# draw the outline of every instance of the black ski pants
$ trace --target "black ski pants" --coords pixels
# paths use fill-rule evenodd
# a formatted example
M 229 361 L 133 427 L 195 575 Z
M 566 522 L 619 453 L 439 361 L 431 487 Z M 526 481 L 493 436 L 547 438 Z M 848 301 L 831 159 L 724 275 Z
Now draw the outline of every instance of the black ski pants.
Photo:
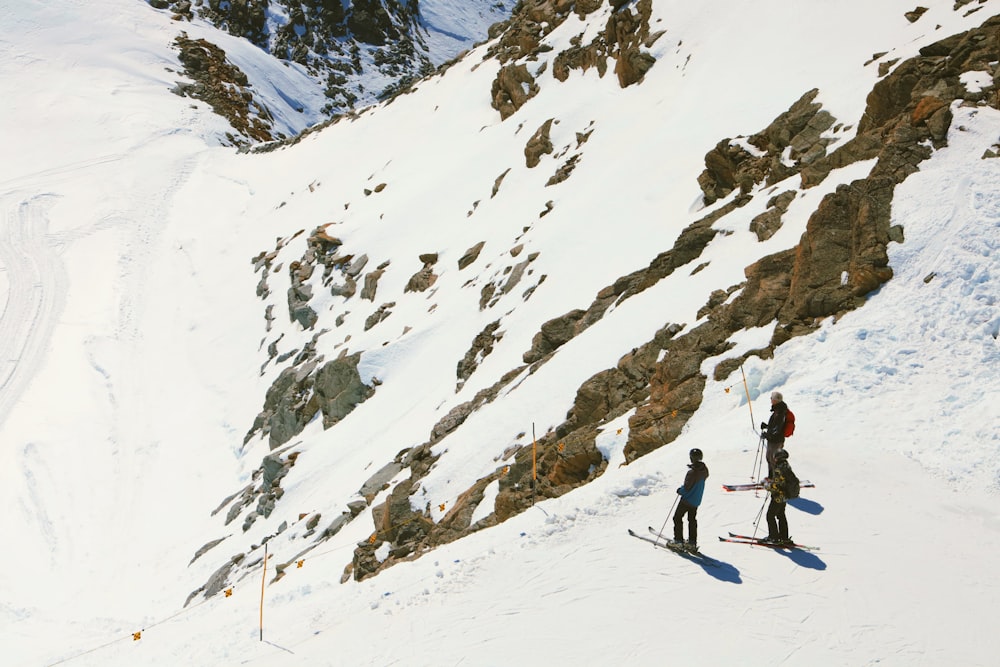
M 683 524 L 684 516 L 687 515 L 688 519 L 688 533 L 689 537 L 688 541 L 692 544 L 697 544 L 697 518 L 696 518 L 698 507 L 689 503 L 683 499 L 679 499 L 677 508 L 673 517 L 674 529 L 674 539 L 677 541 L 683 541 Z
M 768 507 L 766 517 L 768 528 L 768 536 L 774 538 L 776 537 L 786 541 L 789 537 L 789 532 L 786 514 L 786 503 L 777 501 L 772 498 Z

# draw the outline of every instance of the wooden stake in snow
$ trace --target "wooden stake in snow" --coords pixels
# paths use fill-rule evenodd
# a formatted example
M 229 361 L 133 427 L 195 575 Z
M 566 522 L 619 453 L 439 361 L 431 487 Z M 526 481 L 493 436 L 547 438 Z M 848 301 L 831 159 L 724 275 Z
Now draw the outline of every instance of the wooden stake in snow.
M 260 635 L 260 641 L 263 641 L 263 621 L 264 597 L 266 578 L 266 567 L 268 556 L 268 546 L 266 542 L 263 561 L 262 582 L 261 593 L 259 623 Z

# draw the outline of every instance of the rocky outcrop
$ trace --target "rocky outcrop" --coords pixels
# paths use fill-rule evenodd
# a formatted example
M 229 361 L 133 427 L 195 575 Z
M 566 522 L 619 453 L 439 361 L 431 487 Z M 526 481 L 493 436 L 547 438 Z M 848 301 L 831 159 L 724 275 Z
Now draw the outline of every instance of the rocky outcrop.
M 767 200 L 767 211 L 754 217 L 750 224 L 750 231 L 756 235 L 759 241 L 765 241 L 773 236 L 782 225 L 782 217 L 796 196 L 796 190 L 787 190 Z
M 466 250 L 458 261 L 458 269 L 463 270 L 475 262 L 478 258 L 482 250 L 485 246 L 485 242 L 480 242 Z
M 930 145 L 944 145 L 952 103 L 997 105 L 997 99 L 969 98 L 957 77 L 965 70 L 996 71 L 995 63 L 1000 60 L 1000 16 L 987 20 L 980 28 L 924 48 L 919 56 L 901 64 L 872 90 L 856 138 L 831 154 L 814 161 L 829 163 L 801 176 L 805 188 L 829 173 L 829 164 L 844 165 L 856 159 L 878 158 L 869 176 L 841 186 L 824 198 L 809 220 L 798 247 L 769 256 L 746 269 L 747 280 L 736 299 L 709 309 L 708 322 L 675 341 L 666 362 L 652 378 L 649 404 L 639 408 L 630 422 L 630 437 L 625 454 L 632 459 L 673 440 L 678 430 L 677 423 L 691 412 L 694 385 L 702 381 L 694 371 L 696 360 L 721 354 L 731 332 L 777 320 L 769 346 L 749 353 L 764 357 L 793 336 L 809 332 L 820 319 L 862 306 L 867 295 L 893 276 L 886 247 L 891 239 L 901 240 L 901 234 L 890 229 L 890 208 L 895 187 L 918 169 L 919 163 L 931 155 Z M 738 358 L 722 362 L 716 369 L 717 378 L 726 377 L 742 360 Z
M 183 73 L 194 82 L 178 82 L 173 90 L 176 94 L 203 101 L 210 105 L 215 113 L 225 118 L 234 129 L 229 138 L 232 144 L 242 146 L 254 141 L 270 141 L 285 136 L 273 131 L 273 118 L 269 109 L 262 103 L 255 99 L 246 74 L 227 59 L 223 49 L 203 39 L 192 40 L 183 32 L 173 42 L 179 53 L 179 59 L 184 68 Z
M 527 272 L 530 264 L 536 260 L 539 255 L 538 253 L 531 253 L 524 260 L 511 266 L 506 266 L 501 275 L 482 286 L 480 294 L 480 311 L 496 305 L 501 297 L 511 292 L 521 281 Z M 534 288 L 545 280 L 545 275 L 539 278 L 537 284 L 524 292 L 524 299 L 529 298 Z M 520 253 L 518 249 L 514 249 L 510 253 L 515 256 Z
M 416 80 L 434 71 L 431 57 L 420 30 L 419 3 L 390 0 L 350 0 L 346 2 L 275 0 L 242 0 L 236 3 L 217 0 L 148 0 L 154 8 L 170 11 L 174 19 L 180 21 L 203 20 L 233 35 L 246 39 L 276 58 L 301 65 L 316 79 L 317 87 L 324 90 L 328 102 L 323 111 L 331 116 L 347 112 L 359 103 L 372 103 L 405 89 Z M 364 87 L 374 73 L 388 82 L 384 90 L 368 91 Z
M 457 365 L 457 375 L 460 388 L 472 374 L 484 358 L 492 352 L 494 345 L 502 339 L 504 333 L 499 331 L 500 321 L 498 320 L 487 325 L 474 339 L 469 349 Z
M 378 283 L 385 270 L 388 266 L 390 262 L 386 261 L 378 266 L 375 270 L 365 274 L 363 287 L 360 293 L 360 297 L 373 302 L 377 291 Z
M 502 119 L 508 118 L 539 92 L 539 88 L 525 65 L 521 64 L 513 64 L 502 67 L 493 83 L 491 94 L 491 104 L 493 108 L 499 111 Z
M 622 88 L 641 82 L 645 74 L 655 63 L 655 58 L 644 49 L 650 47 L 663 33 L 651 34 L 649 22 L 652 12 L 652 0 L 639 0 L 635 6 L 635 13 L 621 5 L 615 7 L 616 11 L 612 15 L 608 22 L 605 35 L 609 55 L 615 59 L 614 71 Z
M 268 390 L 262 410 L 244 439 L 244 444 L 258 434 L 268 436 L 271 450 L 287 442 L 301 431 L 318 414 L 322 416 L 324 428 L 328 428 L 342 419 L 374 393 L 374 388 L 364 384 L 357 369 L 361 354 L 345 355 L 321 365 L 322 357 L 316 357 L 313 350 L 307 350 L 300 354 L 297 364 L 284 369 Z
M 543 358 L 576 336 L 581 329 L 580 324 L 587 314 L 586 310 L 576 309 L 566 314 L 548 321 L 541 328 L 535 335 L 532 341 L 531 349 L 523 355 L 523 361 L 527 364 L 531 364 Z
M 552 49 L 541 44 L 544 37 L 574 13 L 583 17 L 599 9 L 602 3 L 597 0 L 574 2 L 570 0 L 527 0 L 518 4 L 510 20 L 504 26 L 497 42 L 488 52 L 504 64 L 494 81 L 491 93 L 493 107 L 506 119 L 537 93 L 537 87 L 525 64 L 516 61 L 537 59 L 540 54 Z M 553 76 L 560 81 L 565 81 L 573 69 L 584 71 L 595 67 L 602 77 L 608 71 L 611 60 L 620 86 L 625 87 L 641 82 L 645 74 L 655 63 L 655 58 L 647 51 L 664 32 L 651 33 L 649 22 L 652 14 L 652 0 L 639 0 L 634 7 L 625 2 L 610 2 L 613 11 L 605 27 L 586 45 L 582 44 L 582 34 L 572 39 L 570 48 L 552 57 Z M 560 177 L 556 177 L 553 182 L 562 182 L 572 169 L 575 160 L 565 166 Z
M 526 144 L 524 151 L 526 164 L 527 168 L 534 168 L 540 163 L 542 154 L 552 154 L 554 147 L 550 138 L 551 127 L 554 119 L 549 119 L 539 127 Z
M 542 39 L 567 18 L 575 3 L 571 0 L 524 0 L 517 4 L 510 19 L 503 24 L 494 26 L 490 32 L 490 37 L 500 37 L 489 51 L 489 56 L 497 58 L 501 63 L 507 63 L 534 55 L 538 52 Z
M 737 189 L 746 194 L 757 184 L 770 185 L 784 180 L 825 155 L 827 146 L 832 142 L 822 134 L 834 125 L 835 119 L 814 100 L 820 91 L 813 89 L 804 95 L 764 130 L 745 138 L 725 139 L 705 156 L 705 169 L 697 180 L 704 194 L 704 203 L 710 205 Z
M 433 273 L 433 268 L 438 260 L 438 253 L 427 253 L 419 255 L 419 259 L 424 266 L 408 280 L 403 292 L 423 292 L 430 288 L 436 281 L 438 276 Z

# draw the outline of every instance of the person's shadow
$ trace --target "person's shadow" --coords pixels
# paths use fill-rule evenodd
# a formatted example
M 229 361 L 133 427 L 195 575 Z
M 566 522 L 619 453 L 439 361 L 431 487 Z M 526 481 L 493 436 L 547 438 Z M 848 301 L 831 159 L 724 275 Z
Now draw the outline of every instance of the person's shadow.
M 799 566 L 822 571 L 828 568 L 826 564 L 815 552 L 799 549 L 774 549 L 780 554 L 787 557 Z
M 827 565 L 816 553 L 802 550 L 779 550 L 779 552 L 788 557 L 799 566 L 819 570 L 825 570 Z M 800 496 L 800 497 L 788 500 L 787 504 L 792 507 L 807 514 L 814 515 L 820 515 L 825 509 L 820 503 Z
M 710 566 L 704 563 L 702 567 L 705 573 L 720 581 L 728 583 L 741 584 L 743 583 L 739 569 L 727 562 L 716 560 L 717 566 Z
M 818 502 L 801 497 L 790 499 L 787 502 L 788 505 L 800 511 L 813 515 L 819 515 L 824 511 L 824 507 Z

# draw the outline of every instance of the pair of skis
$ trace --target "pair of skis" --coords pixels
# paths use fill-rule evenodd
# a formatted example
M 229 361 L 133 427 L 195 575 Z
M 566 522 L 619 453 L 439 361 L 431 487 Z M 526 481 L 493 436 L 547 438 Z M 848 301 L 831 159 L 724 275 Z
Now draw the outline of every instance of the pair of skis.
M 820 548 L 813 546 L 808 546 L 792 542 L 778 542 L 768 541 L 763 538 L 753 536 L 741 535 L 730 532 L 727 537 L 720 536 L 719 540 L 725 542 L 767 547 L 777 549 L 790 549 L 806 551 L 814 551 Z
M 762 482 L 757 482 L 741 484 L 722 485 L 724 490 L 728 492 L 751 490 L 764 490 L 764 483 Z M 802 480 L 800 483 L 800 488 L 814 488 L 815 484 L 807 480 Z
M 715 567 L 721 567 L 721 562 L 702 553 L 695 549 L 691 549 L 667 537 L 662 535 L 654 528 L 651 526 L 647 528 L 654 537 L 649 537 L 640 534 L 628 528 L 628 534 L 642 540 L 664 548 L 692 561 L 704 565 Z

